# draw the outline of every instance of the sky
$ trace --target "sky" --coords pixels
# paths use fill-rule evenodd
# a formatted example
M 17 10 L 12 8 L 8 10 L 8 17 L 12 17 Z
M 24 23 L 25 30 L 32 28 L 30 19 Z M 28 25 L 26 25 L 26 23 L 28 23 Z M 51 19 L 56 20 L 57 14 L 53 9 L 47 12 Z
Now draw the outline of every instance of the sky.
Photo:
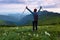
M 0 13 L 3 13 L 8 12 L 6 13 L 13 12 L 11 13 L 16 12 L 23 12 L 26 6 L 28 6 L 28 8 L 29 8 L 33 11 L 34 8 L 40 9 L 39 8 L 41 5 L 43 8 L 43 10 L 46 10 L 54 12 L 59 12 L 60 14 L 59 10 L 60 12 L 60 0 L 0 0 Z M 27 10 L 26 9 L 26 11 L 27 11 Z

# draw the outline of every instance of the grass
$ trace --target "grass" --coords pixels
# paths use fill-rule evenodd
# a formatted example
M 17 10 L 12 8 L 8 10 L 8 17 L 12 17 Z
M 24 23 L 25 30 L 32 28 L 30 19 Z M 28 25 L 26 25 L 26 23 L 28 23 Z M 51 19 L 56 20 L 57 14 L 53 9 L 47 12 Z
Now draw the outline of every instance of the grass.
M 38 30 L 36 31 L 37 30 L 33 31 L 32 30 L 32 26 L 28 26 L 20 27 L 0 27 L 0 40 L 60 40 L 60 25 L 54 25 L 56 26 L 50 25 L 46 26 L 38 26 Z M 49 33 L 51 35 L 46 34 L 45 32 Z

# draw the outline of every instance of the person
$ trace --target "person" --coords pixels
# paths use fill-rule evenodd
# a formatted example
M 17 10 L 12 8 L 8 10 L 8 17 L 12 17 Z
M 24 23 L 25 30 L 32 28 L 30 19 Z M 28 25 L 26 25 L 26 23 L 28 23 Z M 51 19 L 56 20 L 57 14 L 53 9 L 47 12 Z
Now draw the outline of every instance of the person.
M 33 17 L 34 19 L 32 23 L 33 23 L 33 31 L 36 30 L 37 30 L 38 22 L 38 14 L 40 11 L 42 7 L 40 5 L 39 11 L 38 9 L 38 13 L 36 7 L 33 12 L 26 6 L 26 8 L 29 12 L 33 14 Z

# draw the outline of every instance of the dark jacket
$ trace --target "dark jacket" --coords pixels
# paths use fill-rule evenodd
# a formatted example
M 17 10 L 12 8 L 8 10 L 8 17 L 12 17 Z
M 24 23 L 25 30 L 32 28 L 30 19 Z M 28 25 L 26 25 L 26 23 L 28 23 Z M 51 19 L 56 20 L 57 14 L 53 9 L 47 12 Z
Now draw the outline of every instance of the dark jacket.
M 28 8 L 26 8 L 27 10 L 33 14 L 33 16 L 34 20 L 32 21 L 38 21 L 38 13 L 39 13 L 41 9 L 38 10 L 38 12 L 33 12 Z

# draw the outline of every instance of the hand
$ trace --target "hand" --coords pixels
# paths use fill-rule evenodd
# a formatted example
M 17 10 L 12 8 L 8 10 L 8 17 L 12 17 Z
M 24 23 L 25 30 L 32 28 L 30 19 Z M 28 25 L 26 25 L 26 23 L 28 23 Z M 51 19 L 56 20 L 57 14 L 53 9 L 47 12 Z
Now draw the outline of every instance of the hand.
M 26 5 L 26 10 L 28 8 Z
M 42 9 L 42 6 L 40 6 L 40 9 Z

